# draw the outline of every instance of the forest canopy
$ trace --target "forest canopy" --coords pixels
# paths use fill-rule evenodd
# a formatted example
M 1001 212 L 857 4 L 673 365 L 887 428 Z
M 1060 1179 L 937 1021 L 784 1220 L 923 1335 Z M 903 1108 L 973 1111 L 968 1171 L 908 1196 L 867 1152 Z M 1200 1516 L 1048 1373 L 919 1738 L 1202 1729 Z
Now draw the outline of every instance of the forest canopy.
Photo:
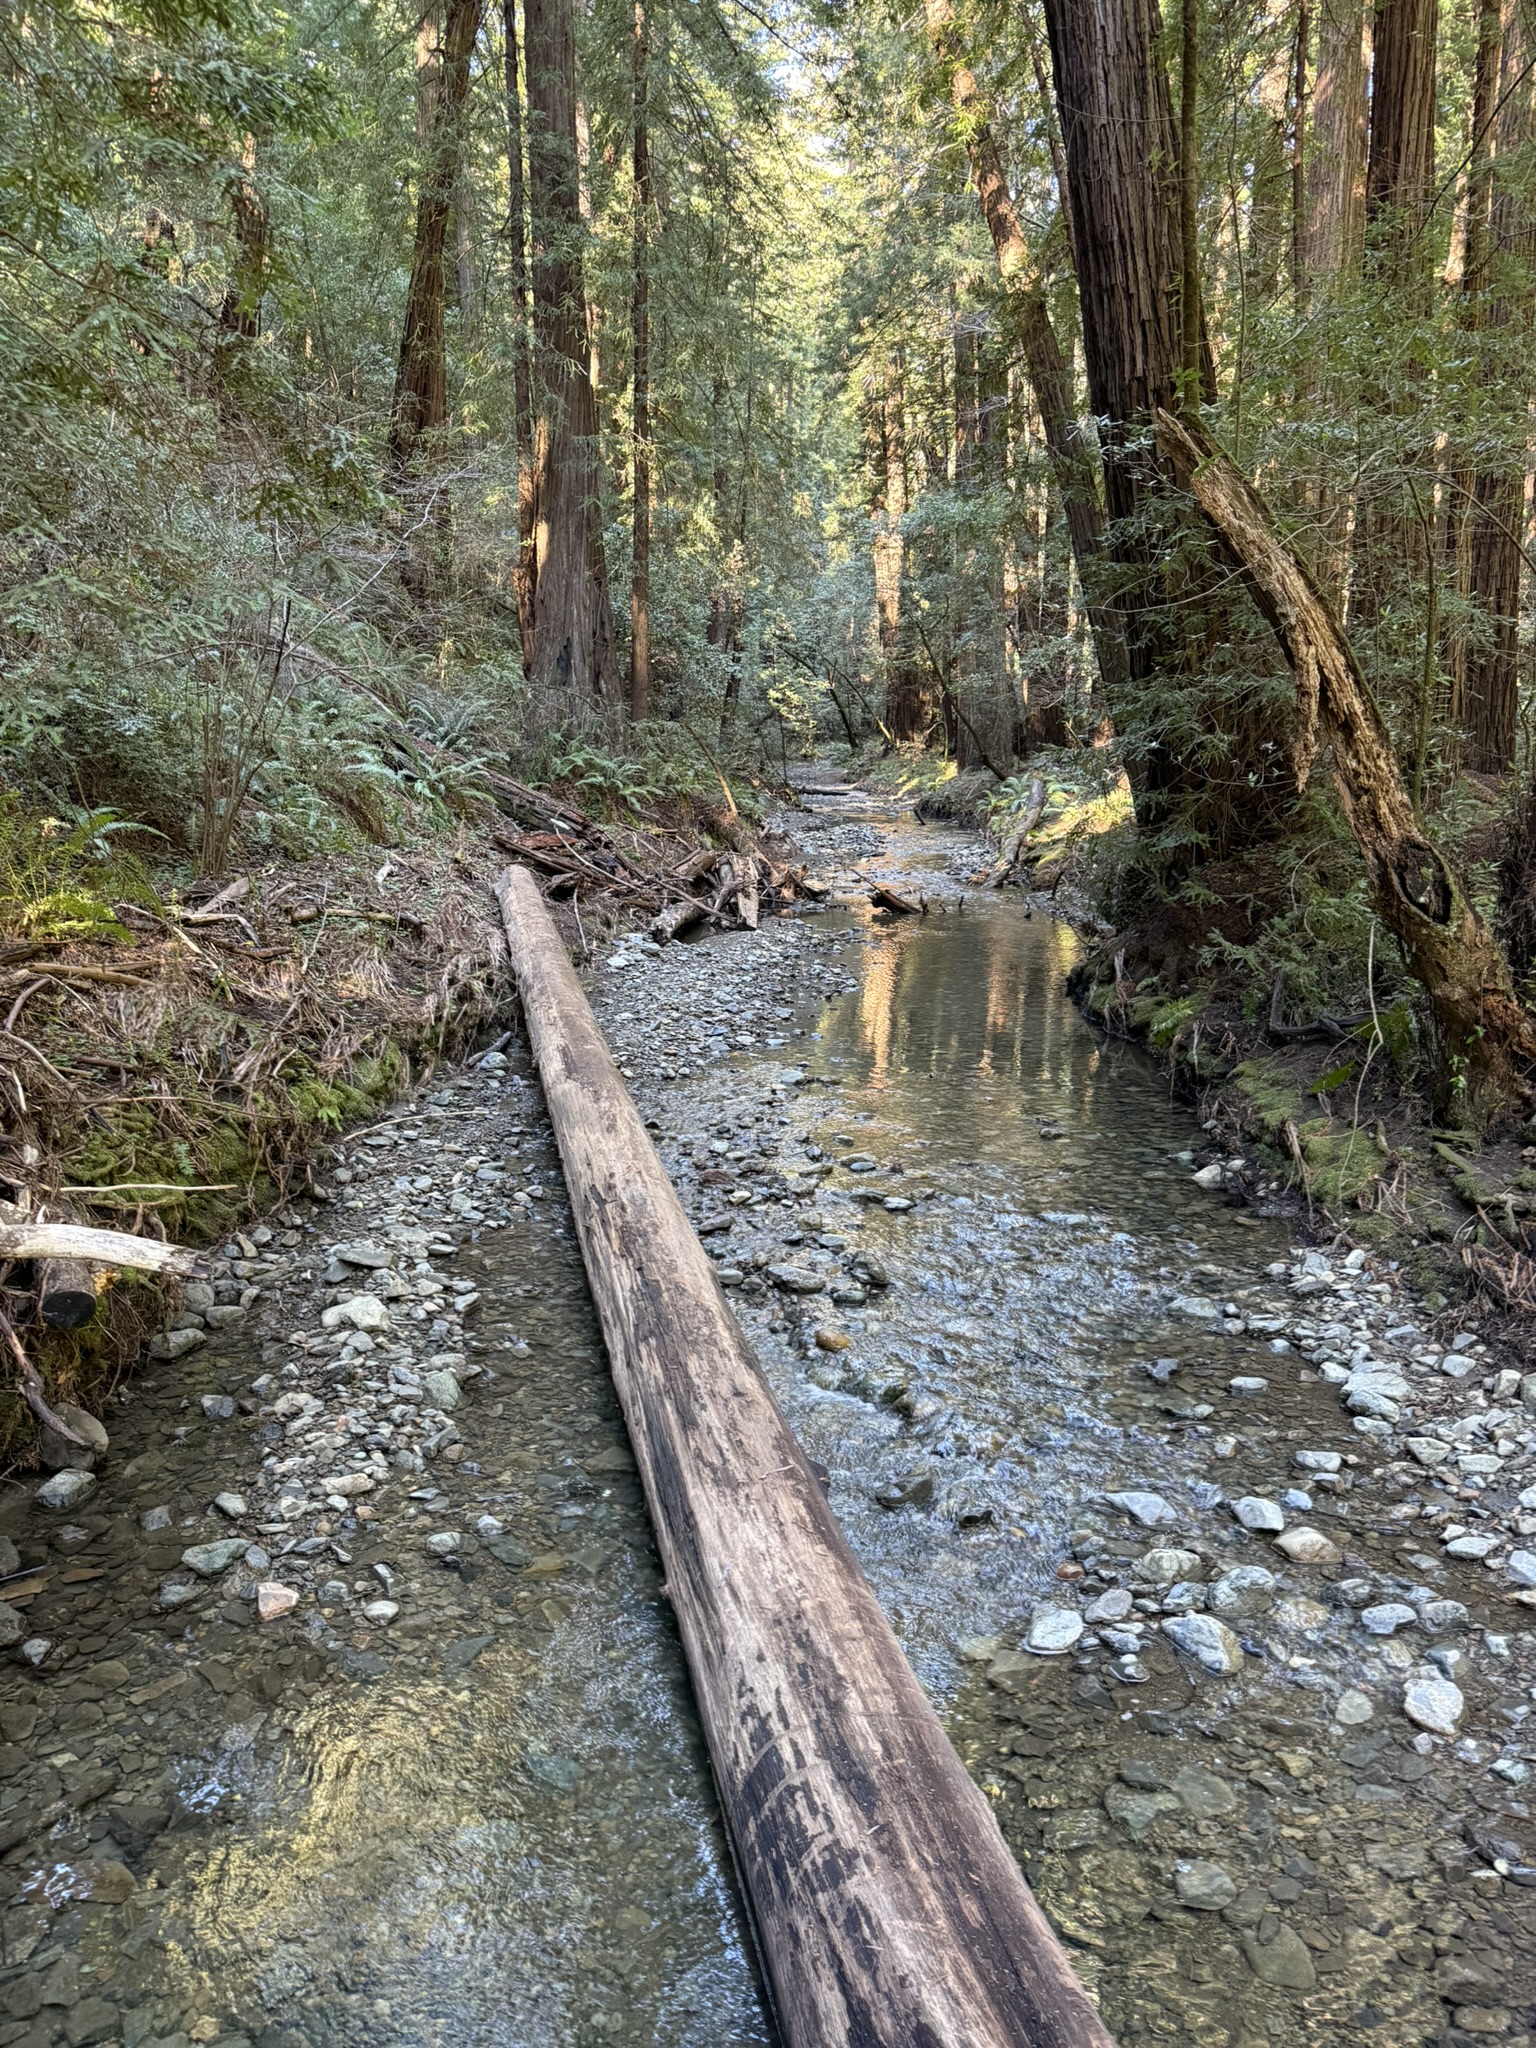
M 914 10 L 800 0 L 436 0 L 431 7 L 167 3 L 0 7 L 1 760 L 13 804 L 138 831 L 145 851 L 217 876 L 238 848 L 299 856 L 473 805 L 486 762 L 631 806 L 778 776 L 793 753 L 821 748 L 1014 802 L 1020 765 L 1045 758 L 1124 819 L 1085 870 L 1101 915 L 1133 934 L 1130 966 L 1176 995 L 1203 976 L 1352 1007 L 1407 992 L 1443 1108 L 1526 1101 L 1535 1046 L 1523 985 L 1536 963 L 1530 653 L 1532 308 L 1536 306 L 1536 23 L 1528 0 L 928 1 Z

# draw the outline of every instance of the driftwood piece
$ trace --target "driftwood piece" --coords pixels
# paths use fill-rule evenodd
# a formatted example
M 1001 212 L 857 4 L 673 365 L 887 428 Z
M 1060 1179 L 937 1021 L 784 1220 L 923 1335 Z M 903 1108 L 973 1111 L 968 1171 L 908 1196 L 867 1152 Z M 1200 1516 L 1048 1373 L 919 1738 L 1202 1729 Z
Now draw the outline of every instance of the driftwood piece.
M 37 1269 L 37 1298 L 41 1320 L 51 1328 L 66 1331 L 79 1330 L 92 1320 L 96 1312 L 98 1300 L 93 1269 L 87 1261 L 76 1259 L 52 1259 L 40 1262 Z
M 1019 822 L 1003 845 L 996 861 L 985 877 L 985 886 L 992 888 L 1002 887 L 1012 876 L 1018 865 L 1029 836 L 1039 821 L 1045 807 L 1047 795 L 1045 782 L 1041 776 L 1032 778 L 1025 810 Z
M 869 899 L 874 907 L 898 915 L 919 915 L 925 913 L 925 906 L 920 902 L 914 902 L 883 883 L 871 883 L 869 890 Z
M 650 936 L 660 944 L 666 944 L 704 920 L 707 914 L 707 904 L 697 899 L 682 899 L 665 904 L 650 925 Z
M 782 1417 L 607 1051 L 530 874 L 514 867 L 496 884 L 512 962 L 561 1155 L 582 1250 L 647 1497 L 745 1889 L 753 1908 L 786 2048 L 1110 2048 L 1110 2039 L 1005 1845 L 986 1800 L 962 1768 L 833 1517 L 817 1477 Z
M 736 909 L 742 923 L 747 929 L 755 931 L 759 928 L 760 907 L 759 880 L 757 862 L 749 857 L 744 864 L 736 892 Z
M 70 1224 L 38 1223 L 0 1225 L 0 1260 L 45 1259 L 82 1259 L 102 1264 L 152 1272 L 180 1274 L 192 1270 L 194 1253 L 160 1240 Z

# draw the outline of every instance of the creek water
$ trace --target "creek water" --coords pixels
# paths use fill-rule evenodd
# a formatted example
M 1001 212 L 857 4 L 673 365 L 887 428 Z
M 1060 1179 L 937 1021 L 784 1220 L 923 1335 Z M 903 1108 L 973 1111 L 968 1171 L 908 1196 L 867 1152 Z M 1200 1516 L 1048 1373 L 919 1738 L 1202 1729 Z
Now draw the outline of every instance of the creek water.
M 0 1839 L 7 1843 L 0 2048 L 92 2043 L 505 2048 L 740 2048 L 772 2040 L 680 1656 L 530 1071 L 514 1046 L 507 1069 L 436 1088 L 346 1155 L 335 1202 L 283 1211 L 266 1240 L 226 1247 L 225 1280 L 261 1289 L 242 1319 L 123 1391 L 96 1493 L 62 1516 L 13 1486 L 0 1522 L 37 1578 L 25 1619 L 36 1661 L 9 1667 L 0 1708 Z M 1286 1225 L 1213 1202 L 1189 1180 L 1196 1123 L 1149 1061 L 1084 1025 L 1064 994 L 1076 941 L 1050 917 L 963 889 L 973 843 L 829 801 L 818 858 L 851 880 L 875 868 L 931 892 L 931 914 L 884 925 L 854 902 L 823 919 L 644 956 L 629 950 L 595 975 L 597 1009 L 802 1443 L 829 1469 L 832 1503 L 964 1756 L 1124 2045 L 1438 2041 L 1446 2013 L 1427 1976 L 1445 1950 L 1507 1952 L 1509 1931 L 1450 1896 L 1430 1853 L 1471 1795 L 1446 1758 L 1330 1719 L 1342 1683 L 1381 1692 L 1390 1674 L 1308 1590 L 1251 1630 L 1240 1676 L 1206 1678 L 1159 1635 L 1157 1588 L 1136 1578 L 1149 1545 L 1192 1545 L 1202 1578 L 1241 1561 L 1285 1565 L 1232 1520 L 1226 1499 L 1281 1490 L 1294 1444 L 1360 1448 L 1334 1398 L 1261 1328 L 1235 1335 L 1174 1307 L 1193 1290 L 1260 1323 L 1292 1245 Z M 420 1356 L 457 1340 L 421 1234 L 446 1230 L 435 1263 L 475 1289 L 462 1351 L 476 1365 L 450 1441 L 413 1453 Z M 320 1334 L 334 1246 L 366 1236 L 402 1275 L 387 1334 L 363 1348 Z M 1125 1654 L 1089 1637 L 1070 1656 L 998 1659 L 1038 1609 L 1125 1583 L 1144 1610 Z M 376 1493 L 279 1506 L 277 1467 L 313 1426 L 394 1464 Z M 1403 1533 L 1360 1476 L 1309 1512 L 1385 1575 Z M 1127 1488 L 1163 1496 L 1177 1527 L 1149 1536 L 1105 1503 Z M 256 1546 L 204 1581 L 180 1566 L 185 1548 L 236 1533 Z M 1183 1900 L 1177 1870 L 1220 1864 L 1219 1916 Z M 284 1619 L 255 1620 L 254 1586 L 276 1579 L 300 1594 Z M 764 1267 L 791 1261 L 825 1283 L 803 1298 L 765 1284 Z M 314 1403 L 284 1419 L 283 1388 Z

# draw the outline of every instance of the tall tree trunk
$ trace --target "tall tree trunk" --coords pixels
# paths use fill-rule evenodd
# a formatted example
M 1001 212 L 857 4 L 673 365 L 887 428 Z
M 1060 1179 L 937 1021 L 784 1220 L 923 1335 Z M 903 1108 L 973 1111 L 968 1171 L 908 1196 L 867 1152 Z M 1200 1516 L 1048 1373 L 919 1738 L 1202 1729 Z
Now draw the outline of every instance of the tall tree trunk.
M 1097 559 L 1103 545 L 1103 515 L 1094 451 L 1078 417 L 1073 400 L 1070 371 L 1051 318 L 1043 275 L 1023 228 L 978 84 L 959 48 L 952 0 L 924 0 L 925 22 L 934 53 L 948 70 L 952 101 L 961 120 L 972 175 L 1017 329 L 1020 347 L 1063 500 L 1073 554 L 1087 599 L 1099 669 L 1111 704 L 1127 673 L 1121 624 L 1113 608 L 1098 595 Z M 1064 209 L 1071 215 L 1064 185 Z
M 633 476 L 631 618 L 632 639 L 629 708 L 633 719 L 647 717 L 651 687 L 649 597 L 650 583 L 651 456 L 649 287 L 650 283 L 649 235 L 651 199 L 648 123 L 649 32 L 645 0 L 634 0 L 632 56 L 633 144 L 632 166 L 634 194 L 632 344 Z
M 912 741 L 924 738 L 928 722 L 928 709 L 902 617 L 905 540 L 902 523 L 907 509 L 906 436 L 902 364 L 895 356 L 884 364 L 877 384 L 871 391 L 871 450 L 875 479 L 873 562 L 878 631 L 885 677 L 885 728 L 894 741 Z
M 481 22 L 484 0 L 447 0 L 440 38 L 433 14 L 424 18 L 418 42 L 418 131 L 421 147 L 413 261 L 402 330 L 389 437 L 389 452 L 396 467 L 404 467 L 426 437 L 439 433 L 447 422 L 444 310 L 446 231 L 459 169 L 461 116 L 469 84 L 470 58 Z
M 513 362 L 514 394 L 514 449 L 517 473 L 519 552 L 513 578 L 524 672 L 530 678 L 533 672 L 536 559 L 534 524 L 534 443 L 531 384 L 532 308 L 527 239 L 523 101 L 519 70 L 518 0 L 503 0 L 505 99 L 509 182 L 508 237 L 512 274 L 514 315 Z
M 1470 596 L 1485 621 L 1485 639 L 1468 650 L 1465 680 L 1466 766 L 1481 773 L 1504 774 L 1514 758 L 1518 717 L 1518 629 L 1526 474 L 1524 403 L 1510 426 L 1511 438 L 1520 450 L 1501 462 L 1481 465 L 1476 473 L 1470 545 Z M 1536 138 L 1536 84 L 1526 70 L 1533 53 L 1531 29 L 1520 0 L 1505 0 L 1499 79 L 1499 96 L 1481 322 L 1486 348 L 1499 350 L 1495 361 L 1522 394 L 1530 388 L 1528 353 L 1536 308 L 1536 209 L 1530 194 L 1530 153 Z
M 1536 1057 L 1536 1021 L 1516 998 L 1506 959 L 1444 856 L 1427 842 L 1405 786 L 1384 720 L 1330 608 L 1246 480 L 1195 420 L 1181 420 L 1165 409 L 1156 416 L 1157 441 L 1249 583 L 1294 672 L 1298 699 L 1294 757 L 1298 781 L 1305 782 L 1321 742 L 1328 743 L 1344 807 L 1363 860 L 1374 909 L 1399 942 L 1429 997 L 1436 1025 L 1439 1109 L 1489 1122 L 1515 1100 L 1530 1105 Z
M 1200 374 L 1202 309 L 1198 252 L 1199 163 L 1198 158 L 1198 82 L 1199 0 L 1181 0 L 1181 59 L 1179 129 L 1180 326 L 1181 364 L 1188 400 L 1194 402 Z
M 576 123 L 575 51 L 572 0 L 526 0 L 524 17 L 529 119 L 529 170 L 535 359 L 534 526 L 536 545 L 533 675 L 538 683 L 600 698 L 612 690 L 614 657 L 602 531 L 601 467 L 595 391 L 591 380 Z
M 1358 272 L 1364 242 L 1367 121 L 1367 0 L 1318 0 L 1316 70 L 1310 98 L 1311 145 L 1306 164 L 1306 215 L 1301 256 L 1308 302 L 1314 302 L 1319 290 Z
M 1072 197 L 1075 257 L 1092 409 L 1101 421 L 1106 501 L 1123 581 L 1116 603 L 1125 626 L 1129 667 L 1126 703 L 1136 725 L 1128 766 L 1141 827 L 1163 831 L 1177 818 L 1175 859 L 1187 860 L 1200 845 L 1215 855 L 1271 836 L 1282 824 L 1292 791 L 1270 708 L 1251 694 L 1226 696 L 1203 679 L 1213 651 L 1227 635 L 1219 578 L 1197 561 L 1184 569 L 1169 561 L 1174 479 L 1147 439 L 1159 409 L 1177 410 L 1181 372 L 1179 154 L 1156 0 L 1046 0 L 1046 17 Z M 1179 760 L 1163 738 L 1173 693 L 1199 706 L 1184 719 L 1224 735 L 1224 757 Z
M 1438 0 L 1378 0 L 1375 16 L 1369 147 L 1365 199 L 1373 269 L 1422 310 L 1431 267 L 1431 252 L 1424 231 L 1434 186 Z
M 255 180 L 256 138 L 250 133 L 244 137 L 240 170 L 230 178 L 227 188 L 231 206 L 237 251 L 219 314 L 219 325 L 227 336 L 252 340 L 259 335 L 261 302 L 266 288 L 270 266 L 268 209 Z

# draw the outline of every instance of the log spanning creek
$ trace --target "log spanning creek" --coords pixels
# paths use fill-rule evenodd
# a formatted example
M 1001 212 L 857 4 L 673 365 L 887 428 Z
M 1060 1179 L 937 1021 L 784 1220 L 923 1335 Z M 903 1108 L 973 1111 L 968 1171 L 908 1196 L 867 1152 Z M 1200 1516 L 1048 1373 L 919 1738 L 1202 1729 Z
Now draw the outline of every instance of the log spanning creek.
M 659 950 L 622 940 L 587 976 L 597 1016 L 726 1293 L 887 1617 L 1108 2028 L 1123 2048 L 1523 2043 L 1536 1997 L 1536 1853 L 1524 1744 L 1536 1645 L 1492 1542 L 1496 1454 L 1420 1469 L 1389 1418 L 1339 1383 L 1371 1359 L 1430 1415 L 1442 1396 L 1517 1433 L 1472 1333 L 1430 1319 L 1375 1260 L 1296 1246 L 1287 1227 L 1196 1186 L 1190 1154 L 1203 1135 L 1151 1062 L 1089 1028 L 1065 999 L 1073 935 L 1016 897 L 975 894 L 976 842 L 829 792 L 796 825 L 835 895 L 828 914 Z M 743 2048 L 777 2038 L 528 1049 L 517 1040 L 341 1146 L 328 1201 L 297 1202 L 220 1250 L 152 1365 L 114 1400 L 96 1482 L 13 1480 L 0 1513 L 26 1634 L 0 1682 L 0 2043 L 247 2048 Z M 928 896 L 924 918 L 877 919 L 864 892 L 871 875 Z

